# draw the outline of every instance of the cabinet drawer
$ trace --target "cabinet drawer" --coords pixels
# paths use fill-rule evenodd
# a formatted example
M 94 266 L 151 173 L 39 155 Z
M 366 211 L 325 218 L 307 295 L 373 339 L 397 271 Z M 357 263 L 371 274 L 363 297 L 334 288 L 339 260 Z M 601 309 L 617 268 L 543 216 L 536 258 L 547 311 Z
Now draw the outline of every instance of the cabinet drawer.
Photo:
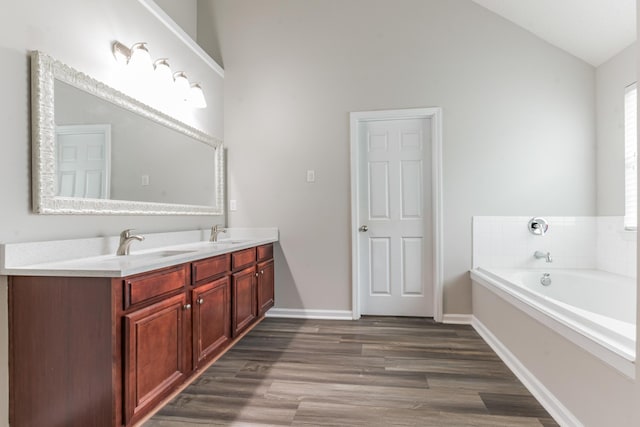
M 255 263 L 256 259 L 256 247 L 250 248 L 232 253 L 232 270 L 237 270 Z
M 184 287 L 187 282 L 187 275 L 184 266 L 182 265 L 172 268 L 163 270 L 153 273 L 131 277 L 124 280 L 124 303 L 125 309 L 131 306 L 149 299 L 170 293 Z
M 192 282 L 194 285 L 202 282 L 222 274 L 227 273 L 230 269 L 230 253 L 199 261 L 192 262 Z
M 268 244 L 257 247 L 257 260 L 258 262 L 268 260 L 273 258 L 273 244 Z

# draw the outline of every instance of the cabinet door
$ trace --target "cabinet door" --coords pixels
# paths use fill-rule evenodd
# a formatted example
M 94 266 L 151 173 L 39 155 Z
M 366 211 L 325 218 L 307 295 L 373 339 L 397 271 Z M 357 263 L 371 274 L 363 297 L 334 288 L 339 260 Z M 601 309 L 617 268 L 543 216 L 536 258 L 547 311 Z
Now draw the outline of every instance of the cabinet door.
M 257 290 L 258 310 L 258 316 L 264 315 L 274 304 L 274 260 L 269 260 L 269 261 L 257 264 L 258 280 Z
M 255 267 L 251 267 L 232 275 L 232 327 L 233 337 L 235 337 L 248 327 L 256 317 L 256 301 L 255 282 L 256 271 Z
M 173 388 L 183 382 L 188 369 L 185 354 L 188 320 L 187 311 L 190 307 L 186 301 L 186 295 L 183 293 L 157 303 L 124 316 L 125 339 L 124 378 L 124 402 L 125 422 L 128 423 L 139 414 L 152 407 L 169 394 Z
M 210 283 L 201 286 L 192 291 L 193 311 L 193 333 L 194 365 L 199 366 L 205 361 L 209 359 L 226 347 L 231 338 L 230 293 L 230 278 L 227 276 Z

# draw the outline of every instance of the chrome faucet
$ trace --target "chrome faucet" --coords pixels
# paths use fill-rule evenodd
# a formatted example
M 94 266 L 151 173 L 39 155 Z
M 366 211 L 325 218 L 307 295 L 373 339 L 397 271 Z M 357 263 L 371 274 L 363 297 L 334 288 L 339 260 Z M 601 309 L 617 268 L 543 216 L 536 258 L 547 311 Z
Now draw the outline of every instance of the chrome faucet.
M 131 232 L 134 229 L 127 229 L 122 231 L 120 235 L 120 239 L 119 246 L 117 250 L 116 255 L 120 256 L 125 255 L 129 255 L 131 242 L 132 243 L 134 240 L 143 241 L 145 237 L 138 235 L 132 235 Z
M 546 259 L 544 260 L 548 263 L 550 263 L 553 261 L 551 256 L 550 252 L 546 252 L 546 253 L 539 251 L 535 251 L 534 256 L 537 259 Z
M 211 228 L 210 241 L 211 242 L 217 242 L 218 237 L 219 233 L 225 233 L 228 231 L 221 225 L 216 224 Z

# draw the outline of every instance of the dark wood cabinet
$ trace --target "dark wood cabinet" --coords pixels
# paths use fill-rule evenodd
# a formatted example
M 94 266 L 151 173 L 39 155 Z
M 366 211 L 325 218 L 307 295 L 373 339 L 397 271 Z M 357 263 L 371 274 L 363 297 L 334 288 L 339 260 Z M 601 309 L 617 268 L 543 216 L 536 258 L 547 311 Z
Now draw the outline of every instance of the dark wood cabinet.
M 274 303 L 273 249 L 269 244 L 121 278 L 11 276 L 9 290 L 10 422 L 13 427 L 55 425 L 74 427 L 122 427 L 136 424 L 200 370 L 231 346 L 240 335 L 250 329 Z
M 219 279 L 192 290 L 193 312 L 193 343 L 194 365 L 197 368 L 219 353 L 227 346 L 231 339 L 230 292 L 230 280 L 227 275 Z
M 10 394 L 9 401 L 10 425 L 14 427 L 49 426 L 81 427 L 121 425 L 121 419 L 118 407 L 121 401 L 114 391 L 113 372 L 119 372 L 120 354 L 115 352 L 119 338 L 119 319 L 112 310 L 113 295 L 111 279 L 99 278 L 14 276 L 9 278 L 9 372 Z
M 188 334 L 189 322 L 188 312 L 190 308 L 185 294 L 181 293 L 157 303 L 133 312 L 124 316 L 124 401 L 125 423 L 130 423 L 139 414 L 154 406 L 177 386 L 183 382 L 190 369 L 186 355 L 186 338 Z
M 274 306 L 275 295 L 274 294 L 274 262 L 272 258 L 271 260 L 257 264 L 257 302 L 258 316 L 260 317 L 264 315 L 270 308 Z
M 251 266 L 232 275 L 232 334 L 234 338 L 245 330 L 254 320 L 257 316 L 256 297 L 256 274 L 255 267 Z

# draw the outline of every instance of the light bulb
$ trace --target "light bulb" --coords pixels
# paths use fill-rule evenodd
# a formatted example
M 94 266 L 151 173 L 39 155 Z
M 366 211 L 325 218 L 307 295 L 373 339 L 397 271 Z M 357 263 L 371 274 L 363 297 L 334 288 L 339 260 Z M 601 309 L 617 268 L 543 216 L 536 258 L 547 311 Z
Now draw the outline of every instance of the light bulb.
M 184 72 L 180 71 L 173 74 L 175 89 L 178 99 L 185 101 L 189 99 L 190 92 L 191 88 L 190 84 L 186 75 Z
M 141 73 L 145 73 L 153 69 L 151 57 L 148 49 L 145 42 L 139 42 L 141 43 L 136 43 L 130 48 L 131 53 L 128 61 L 128 65 L 137 72 Z
M 202 109 L 207 107 L 206 99 L 205 98 L 204 93 L 201 86 L 197 83 L 191 85 L 190 92 L 189 102 L 191 103 L 192 107 Z
M 154 64 L 154 74 L 157 82 L 165 87 L 170 87 L 173 82 L 173 75 L 167 58 L 163 58 L 155 61 Z

